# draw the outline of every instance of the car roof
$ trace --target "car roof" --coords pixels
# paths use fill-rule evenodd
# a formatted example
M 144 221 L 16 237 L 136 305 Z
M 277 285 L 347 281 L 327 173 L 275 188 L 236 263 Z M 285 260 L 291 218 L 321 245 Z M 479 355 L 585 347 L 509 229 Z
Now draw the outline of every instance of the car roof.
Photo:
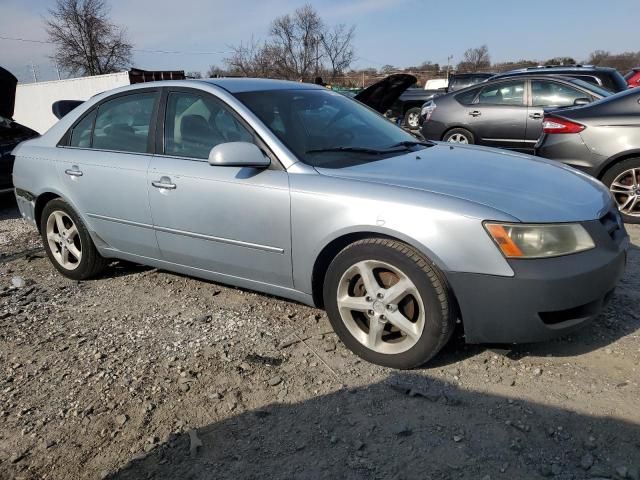
M 231 93 L 237 93 L 259 91 L 290 89 L 325 89 L 325 87 L 308 83 L 272 79 L 252 78 L 238 78 L 233 77 L 229 78 L 214 78 L 197 80 L 195 81 L 210 83 L 226 90 Z
M 512 70 L 500 73 L 498 76 L 509 75 L 516 75 L 540 72 L 567 72 L 574 73 L 604 71 L 616 70 L 610 67 L 602 67 L 590 65 L 568 65 L 566 66 L 552 65 L 550 66 L 546 66 L 530 67 Z

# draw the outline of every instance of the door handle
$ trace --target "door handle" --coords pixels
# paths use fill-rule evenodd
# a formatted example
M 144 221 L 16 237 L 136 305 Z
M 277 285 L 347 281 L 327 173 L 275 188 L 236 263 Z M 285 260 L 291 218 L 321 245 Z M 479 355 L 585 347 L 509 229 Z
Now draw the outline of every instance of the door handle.
M 481 116 L 481 112 L 476 110 L 474 111 L 472 111 L 468 113 L 470 115 L 474 117 L 476 117 Z
M 529 114 L 529 118 L 534 119 L 539 119 L 543 118 L 543 115 L 540 113 L 531 113 L 533 114 Z
M 152 186 L 156 187 L 156 188 L 172 190 L 177 188 L 175 184 L 171 183 L 167 183 L 167 180 L 161 179 L 161 180 L 152 182 Z
M 71 169 L 67 169 L 65 170 L 65 174 L 66 174 L 73 177 L 79 177 L 83 175 L 83 172 L 79 170 L 77 166 L 75 166 Z

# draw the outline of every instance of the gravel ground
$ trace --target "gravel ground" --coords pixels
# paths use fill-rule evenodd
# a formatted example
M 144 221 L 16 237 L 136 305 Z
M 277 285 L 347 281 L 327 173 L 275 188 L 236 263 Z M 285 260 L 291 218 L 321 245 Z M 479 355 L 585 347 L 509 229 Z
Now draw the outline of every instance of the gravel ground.
M 0 198 L 0 478 L 219 479 L 259 478 L 350 479 L 520 479 L 552 477 L 558 479 L 610 478 L 638 480 L 640 464 L 640 312 L 640 227 L 628 227 L 633 243 L 626 276 L 598 321 L 572 337 L 542 344 L 512 347 L 468 346 L 456 337 L 427 368 L 401 373 L 362 362 L 336 340 L 324 312 L 291 302 L 131 264 L 115 262 L 101 278 L 85 282 L 70 281 L 57 274 L 44 255 L 37 232 L 20 220 L 11 196 Z

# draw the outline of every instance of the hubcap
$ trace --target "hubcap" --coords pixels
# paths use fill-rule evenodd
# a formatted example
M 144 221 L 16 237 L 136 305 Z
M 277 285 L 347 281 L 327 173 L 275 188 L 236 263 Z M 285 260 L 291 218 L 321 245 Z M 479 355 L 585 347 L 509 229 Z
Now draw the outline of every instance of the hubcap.
M 46 231 L 47 241 L 54 258 L 64 268 L 68 270 L 74 270 L 79 266 L 82 256 L 82 246 L 78 230 L 72 219 L 64 211 L 54 211 L 49 216 L 47 220 Z
M 640 168 L 633 168 L 623 172 L 615 178 L 610 187 L 610 190 L 614 197 L 621 212 L 627 215 L 636 217 L 640 216 Z
M 447 142 L 452 143 L 468 144 L 469 142 L 466 136 L 462 134 L 458 133 L 456 133 L 448 137 Z
M 425 320 L 424 304 L 416 287 L 406 274 L 399 269 L 387 263 L 375 260 L 365 260 L 352 265 L 342 276 L 337 293 L 337 301 L 342 321 L 353 336 L 366 347 L 378 353 L 391 354 L 401 353 L 408 350 L 416 344 L 423 332 Z

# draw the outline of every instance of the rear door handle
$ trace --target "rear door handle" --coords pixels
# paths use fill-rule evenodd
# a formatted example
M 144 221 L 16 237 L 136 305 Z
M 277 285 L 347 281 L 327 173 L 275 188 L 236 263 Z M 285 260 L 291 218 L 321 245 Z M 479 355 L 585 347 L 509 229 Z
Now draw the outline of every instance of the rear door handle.
M 65 174 L 66 174 L 73 177 L 79 177 L 83 175 L 83 173 L 77 166 L 73 166 L 71 169 L 67 169 L 65 170 Z
M 157 188 L 171 190 L 175 189 L 177 188 L 176 184 L 170 183 L 171 182 L 169 178 L 165 177 L 164 177 L 160 179 L 161 180 L 151 182 L 153 187 Z
M 533 114 L 529 114 L 529 118 L 534 119 L 542 119 L 543 117 L 544 116 L 540 113 L 531 113 Z
M 476 110 L 474 111 L 472 111 L 468 113 L 470 115 L 474 117 L 481 116 L 481 112 Z

